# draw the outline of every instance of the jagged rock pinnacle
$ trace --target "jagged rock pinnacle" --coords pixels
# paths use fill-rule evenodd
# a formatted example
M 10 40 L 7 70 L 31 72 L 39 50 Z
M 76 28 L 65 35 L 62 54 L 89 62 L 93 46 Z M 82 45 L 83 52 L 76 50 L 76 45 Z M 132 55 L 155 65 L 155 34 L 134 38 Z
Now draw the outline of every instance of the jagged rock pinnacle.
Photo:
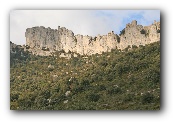
M 30 47 L 28 50 L 37 55 L 45 55 L 43 56 L 50 55 L 52 51 L 53 52 L 58 51 L 62 51 L 62 50 L 68 53 L 69 51 L 78 53 L 82 55 L 85 54 L 85 55 L 100 54 L 103 52 L 110 52 L 112 48 L 113 49 L 117 48 L 122 50 L 129 46 L 136 45 L 136 46 L 143 45 L 155 42 L 160 41 L 160 22 L 156 22 L 156 21 L 151 25 L 147 26 L 137 25 L 137 21 L 135 20 L 130 23 L 127 24 L 125 28 L 121 31 L 120 35 L 114 34 L 113 30 L 107 34 L 102 36 L 98 35 L 97 37 L 86 36 L 80 35 L 75 35 L 72 31 L 67 29 L 63 27 L 58 26 L 58 29 L 56 29 L 46 28 L 42 26 L 40 27 L 34 27 L 26 29 L 25 38 L 26 36 L 26 45 Z

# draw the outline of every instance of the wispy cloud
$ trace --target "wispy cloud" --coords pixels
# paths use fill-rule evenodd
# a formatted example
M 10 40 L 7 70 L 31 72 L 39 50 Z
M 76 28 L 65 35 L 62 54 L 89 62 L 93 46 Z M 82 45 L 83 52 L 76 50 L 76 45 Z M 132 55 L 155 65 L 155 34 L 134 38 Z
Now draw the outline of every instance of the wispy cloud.
M 125 26 L 125 25 L 133 20 L 137 20 L 139 24 L 145 25 L 149 25 L 150 24 L 155 20 L 159 21 L 160 19 L 160 11 L 158 10 L 15 10 L 10 13 L 10 40 L 15 43 L 18 44 L 25 44 L 25 32 L 27 28 L 30 28 L 36 26 L 42 26 L 49 27 L 55 29 L 57 29 L 58 26 L 65 27 L 68 29 L 72 30 L 75 34 L 79 34 L 95 36 L 99 34 L 104 35 L 102 34 L 107 34 L 108 32 L 113 31 L 118 34 Z

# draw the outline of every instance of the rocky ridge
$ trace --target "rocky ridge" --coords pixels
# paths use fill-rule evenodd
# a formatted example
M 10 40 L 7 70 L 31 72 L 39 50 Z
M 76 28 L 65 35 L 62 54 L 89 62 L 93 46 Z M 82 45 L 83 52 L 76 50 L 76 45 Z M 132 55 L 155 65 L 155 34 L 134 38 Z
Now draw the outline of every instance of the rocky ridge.
M 147 26 L 138 25 L 136 20 L 135 20 L 130 23 L 126 24 L 126 27 L 121 31 L 120 35 L 114 34 L 113 30 L 106 35 L 99 35 L 95 37 L 89 36 L 85 36 L 78 34 L 79 35 L 74 35 L 74 33 L 70 30 L 69 30 L 64 27 L 60 27 L 59 25 L 58 29 L 51 29 L 50 27 L 46 28 L 42 26 L 38 27 L 27 28 L 25 33 L 26 41 L 26 49 L 36 55 L 47 56 L 47 55 L 51 55 L 52 52 L 58 51 L 62 51 L 66 53 L 70 52 L 74 52 L 83 55 L 101 54 L 103 52 L 110 52 L 112 48 L 113 49 L 120 49 L 122 50 L 128 47 L 132 47 L 134 45 L 138 46 L 148 44 L 155 42 L 160 41 L 160 22 L 153 21 L 155 22 L 151 25 Z

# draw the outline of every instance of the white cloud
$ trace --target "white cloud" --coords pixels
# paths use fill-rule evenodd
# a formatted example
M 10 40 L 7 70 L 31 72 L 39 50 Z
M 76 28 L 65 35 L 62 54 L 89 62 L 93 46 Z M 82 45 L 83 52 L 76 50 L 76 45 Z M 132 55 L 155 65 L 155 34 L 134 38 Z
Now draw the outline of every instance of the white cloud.
M 158 10 L 15 10 L 10 13 L 10 40 L 15 43 L 18 44 L 25 44 L 25 30 L 32 27 L 37 26 L 42 26 L 49 27 L 53 29 L 57 29 L 58 26 L 65 27 L 70 30 L 71 30 L 76 34 L 90 35 L 94 36 L 98 34 L 102 34 L 100 35 L 106 34 L 111 31 L 115 31 L 115 33 L 119 33 L 120 30 L 121 32 L 122 27 L 125 27 L 126 23 L 131 21 L 131 20 L 135 19 L 140 23 L 138 24 L 143 24 L 145 25 L 150 24 L 155 20 L 159 20 L 160 18 L 160 11 Z

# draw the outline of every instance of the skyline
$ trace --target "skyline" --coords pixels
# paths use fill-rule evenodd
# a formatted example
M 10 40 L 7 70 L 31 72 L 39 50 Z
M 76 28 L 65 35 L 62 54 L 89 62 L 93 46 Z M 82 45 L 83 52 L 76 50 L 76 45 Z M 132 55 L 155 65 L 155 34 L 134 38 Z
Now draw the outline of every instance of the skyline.
M 126 24 L 131 22 L 133 20 L 137 20 L 138 24 L 145 26 L 150 25 L 155 21 L 153 20 L 160 21 L 160 10 L 13 10 L 10 14 L 10 39 L 13 43 L 21 45 L 25 44 L 25 32 L 27 28 L 31 28 L 36 26 L 40 26 L 49 27 L 52 29 L 56 29 L 59 27 L 58 26 L 67 28 L 68 29 L 73 31 L 75 35 L 79 34 L 84 35 L 97 36 L 98 34 L 103 35 L 104 35 L 111 31 L 114 31 L 114 33 L 119 34 L 122 29 L 125 28 Z

